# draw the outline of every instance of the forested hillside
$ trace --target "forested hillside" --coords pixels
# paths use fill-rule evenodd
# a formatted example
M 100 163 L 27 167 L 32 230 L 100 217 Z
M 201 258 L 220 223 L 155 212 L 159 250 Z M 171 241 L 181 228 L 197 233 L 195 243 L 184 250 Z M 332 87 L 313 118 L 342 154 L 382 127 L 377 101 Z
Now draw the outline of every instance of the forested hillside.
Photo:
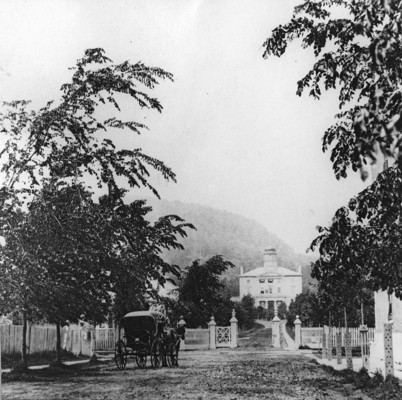
M 164 257 L 168 262 L 179 265 L 184 268 L 197 259 L 204 261 L 215 255 L 221 255 L 236 266 L 227 272 L 227 277 L 234 277 L 238 275 L 242 266 L 245 272 L 263 265 L 263 249 L 270 247 L 277 248 L 278 258 L 278 265 L 289 269 L 296 270 L 298 264 L 302 265 L 303 270 L 309 271 L 309 264 L 313 259 L 305 255 L 296 254 L 291 247 L 278 238 L 275 234 L 271 233 L 262 225 L 257 222 L 235 214 L 195 204 L 191 204 L 175 201 L 148 199 L 148 203 L 153 209 L 152 214 L 154 218 L 164 215 L 175 214 L 181 217 L 187 222 L 191 223 L 198 229 L 194 231 L 188 231 L 188 237 L 181 240 L 186 250 L 180 251 L 170 251 L 165 253 Z M 302 279 L 307 283 L 308 273 Z

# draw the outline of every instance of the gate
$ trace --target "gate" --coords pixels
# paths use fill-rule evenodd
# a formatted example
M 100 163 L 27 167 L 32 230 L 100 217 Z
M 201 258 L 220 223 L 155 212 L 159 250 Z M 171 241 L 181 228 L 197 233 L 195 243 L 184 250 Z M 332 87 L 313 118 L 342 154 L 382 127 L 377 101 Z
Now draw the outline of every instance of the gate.
M 115 346 L 115 329 L 113 328 L 97 328 L 95 332 L 95 351 L 102 351 L 113 350 Z
M 216 333 L 216 348 L 221 347 L 219 348 L 226 347 L 230 347 L 231 343 L 231 330 L 230 326 L 228 327 L 221 327 L 217 326 Z

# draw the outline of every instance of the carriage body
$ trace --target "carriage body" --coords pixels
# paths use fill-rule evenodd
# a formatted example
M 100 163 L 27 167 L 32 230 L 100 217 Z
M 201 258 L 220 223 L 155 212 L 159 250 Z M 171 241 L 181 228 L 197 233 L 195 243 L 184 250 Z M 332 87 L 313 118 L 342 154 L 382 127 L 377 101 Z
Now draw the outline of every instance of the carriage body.
M 155 369 L 165 365 L 172 366 L 178 365 L 178 355 L 180 339 L 179 335 L 172 329 L 167 328 L 167 319 L 162 313 L 154 311 L 137 311 L 126 314 L 122 319 L 119 326 L 119 339 L 116 343 L 115 352 L 115 358 L 116 364 L 119 369 L 125 369 L 128 357 L 134 357 L 137 365 L 141 368 L 145 367 L 147 362 L 147 358 L 150 358 L 152 367 Z

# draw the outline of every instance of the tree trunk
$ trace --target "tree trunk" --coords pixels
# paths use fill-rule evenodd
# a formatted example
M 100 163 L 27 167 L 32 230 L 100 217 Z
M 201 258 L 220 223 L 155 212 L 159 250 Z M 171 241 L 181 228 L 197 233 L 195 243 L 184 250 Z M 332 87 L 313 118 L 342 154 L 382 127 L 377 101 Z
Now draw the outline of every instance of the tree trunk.
M 345 328 L 348 328 L 347 313 L 346 307 L 344 307 L 344 314 L 345 324 Z
M 361 324 L 364 325 L 364 304 L 362 300 L 361 303 Z
M 60 324 L 58 321 L 56 324 L 56 364 L 61 364 L 61 329 Z
M 22 349 L 22 364 L 23 368 L 27 368 L 28 366 L 27 346 L 27 314 L 25 310 L 23 312 L 23 320 Z

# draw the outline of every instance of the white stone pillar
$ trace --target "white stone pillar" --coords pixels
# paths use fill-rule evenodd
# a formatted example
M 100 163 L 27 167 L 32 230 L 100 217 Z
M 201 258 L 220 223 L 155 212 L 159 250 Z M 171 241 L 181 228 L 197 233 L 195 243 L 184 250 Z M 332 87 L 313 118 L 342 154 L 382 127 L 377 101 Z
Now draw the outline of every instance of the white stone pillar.
M 295 342 L 298 349 L 301 345 L 301 322 L 298 315 L 297 314 L 295 321 L 294 320 L 295 332 Z
M 280 326 L 279 328 L 280 321 L 279 316 L 278 318 L 277 313 L 275 313 L 275 315 L 272 321 L 272 344 L 274 348 L 280 348 Z
M 213 315 L 208 325 L 209 327 L 209 335 L 210 349 L 216 349 L 216 323 Z
M 233 308 L 232 313 L 232 318 L 230 319 L 231 329 L 231 340 L 230 347 L 232 348 L 236 348 L 237 346 L 238 325 L 238 321 L 235 315 L 235 311 Z

